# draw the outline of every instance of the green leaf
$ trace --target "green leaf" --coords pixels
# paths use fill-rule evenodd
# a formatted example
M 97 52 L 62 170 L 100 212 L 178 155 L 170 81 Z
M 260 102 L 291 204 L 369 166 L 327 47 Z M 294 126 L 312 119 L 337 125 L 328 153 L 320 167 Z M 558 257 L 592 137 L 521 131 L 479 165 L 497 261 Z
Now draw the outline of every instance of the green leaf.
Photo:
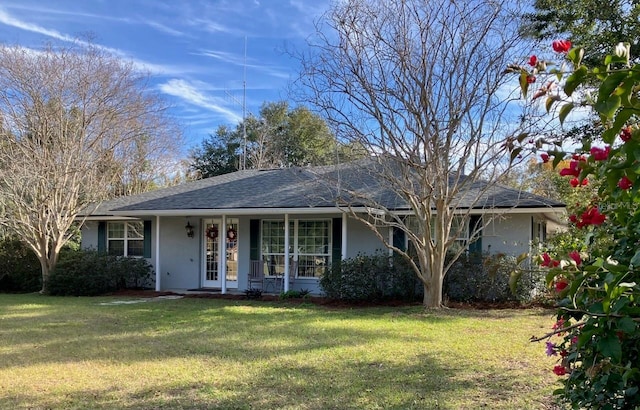
M 511 152 L 510 159 L 512 163 L 515 160 L 522 150 L 521 146 L 516 148 L 514 148 Z
M 620 96 L 614 95 L 606 99 L 598 102 L 594 105 L 594 109 L 606 119 L 611 120 L 614 116 L 617 110 L 621 104 L 621 100 Z
M 557 100 L 556 98 L 551 97 L 547 97 L 545 104 L 546 112 L 549 113 L 553 105 Z
M 600 86 L 598 93 L 598 101 L 604 101 L 608 99 L 614 92 L 625 78 L 628 76 L 628 72 L 618 72 L 611 74 L 604 80 Z
M 609 334 L 598 341 L 597 347 L 600 352 L 606 357 L 611 357 L 614 363 L 619 363 L 621 359 L 622 351 L 620 341 L 616 334 Z
M 581 63 L 582 59 L 584 55 L 584 49 L 581 47 L 575 47 L 570 50 L 567 54 L 567 56 L 568 60 L 572 62 L 575 66 L 579 66 Z
M 628 317 L 624 317 L 617 321 L 617 329 L 625 333 L 631 333 L 635 332 L 637 325 L 632 318 Z
M 639 266 L 640 266 L 640 250 L 635 253 L 630 262 L 630 264 L 634 266 L 634 267 Z
M 572 103 L 568 103 L 563 105 L 560 109 L 559 114 L 559 119 L 561 124 L 563 124 L 567 116 L 574 106 Z
M 571 74 L 566 80 L 564 88 L 565 93 L 570 97 L 577 87 L 583 82 L 586 77 L 588 73 L 588 69 L 584 66 L 581 66 Z

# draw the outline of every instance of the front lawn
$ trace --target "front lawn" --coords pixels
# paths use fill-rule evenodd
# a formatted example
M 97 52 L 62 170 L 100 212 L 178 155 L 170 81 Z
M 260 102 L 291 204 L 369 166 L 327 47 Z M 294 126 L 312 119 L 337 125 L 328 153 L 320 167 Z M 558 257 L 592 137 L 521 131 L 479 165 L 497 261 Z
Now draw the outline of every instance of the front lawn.
M 560 385 L 551 371 L 555 361 L 544 356 L 544 344 L 528 342 L 530 336 L 544 334 L 553 322 L 551 311 L 533 310 L 468 311 L 462 310 L 425 311 L 418 307 L 337 309 L 293 304 L 189 298 L 129 304 L 102 304 L 127 299 L 110 297 L 88 298 L 47 297 L 35 295 L 0 295 L 0 408 L 154 409 L 158 408 L 285 409 L 537 409 L 552 408 L 551 392 Z

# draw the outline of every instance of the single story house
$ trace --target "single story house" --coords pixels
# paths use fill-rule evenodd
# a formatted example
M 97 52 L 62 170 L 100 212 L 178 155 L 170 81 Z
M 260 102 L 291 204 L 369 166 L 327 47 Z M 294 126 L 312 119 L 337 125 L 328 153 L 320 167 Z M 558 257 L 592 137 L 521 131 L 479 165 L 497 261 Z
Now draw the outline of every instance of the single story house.
M 384 248 L 382 242 L 364 224 L 353 218 L 336 201 L 337 184 L 353 183 L 358 176 L 359 189 L 364 190 L 384 204 L 387 210 L 406 214 L 410 212 L 405 202 L 373 175 L 361 178 L 364 167 L 360 162 L 339 166 L 257 170 L 244 170 L 131 196 L 122 197 L 102 203 L 89 216 L 82 227 L 82 247 L 107 251 L 112 254 L 146 257 L 155 268 L 155 290 L 215 288 L 224 292 L 260 287 L 249 282 L 257 265 L 264 279 L 260 285 L 267 290 L 307 289 L 314 293 L 322 293 L 318 278 L 337 260 L 354 257 L 360 253 L 371 253 Z M 528 251 L 534 238 L 544 239 L 547 221 L 557 221 L 564 208 L 562 203 L 502 186 L 493 186 L 471 210 L 471 219 L 477 221 L 489 215 L 501 215 L 483 228 L 481 237 L 471 244 L 466 237 L 459 238 L 463 245 L 484 252 L 518 254 Z M 384 235 L 396 242 L 406 240 L 403 233 L 384 226 Z M 352 210 L 364 212 L 368 210 L 364 204 L 351 203 Z

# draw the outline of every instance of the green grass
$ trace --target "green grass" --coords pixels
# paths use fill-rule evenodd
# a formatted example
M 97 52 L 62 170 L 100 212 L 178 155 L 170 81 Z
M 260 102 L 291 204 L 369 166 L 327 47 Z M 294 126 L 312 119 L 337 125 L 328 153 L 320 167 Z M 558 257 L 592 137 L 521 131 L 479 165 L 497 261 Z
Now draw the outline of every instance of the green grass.
M 167 300 L 125 305 L 100 305 L 115 298 L 68 298 L 31 295 L 0 295 L 0 408 L 29 408 L 154 409 L 158 408 L 289 409 L 540 409 L 552 407 L 551 392 L 559 385 L 551 370 L 555 361 L 544 356 L 544 346 L 527 340 L 546 331 L 552 322 L 551 311 L 524 310 L 468 311 L 458 310 L 426 311 L 418 307 L 337 309 L 292 304 L 202 299 Z

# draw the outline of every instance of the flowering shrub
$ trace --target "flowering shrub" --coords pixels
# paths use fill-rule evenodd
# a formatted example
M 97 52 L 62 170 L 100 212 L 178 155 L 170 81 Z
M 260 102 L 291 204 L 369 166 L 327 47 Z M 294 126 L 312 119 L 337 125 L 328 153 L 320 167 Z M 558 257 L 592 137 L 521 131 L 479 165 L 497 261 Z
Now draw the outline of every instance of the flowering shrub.
M 533 94 L 534 99 L 545 97 L 547 112 L 557 106 L 559 121 L 563 122 L 575 106 L 590 106 L 598 115 L 604 130 L 601 136 L 584 138 L 580 149 L 573 153 L 567 153 L 558 148 L 539 155 L 544 163 L 553 158 L 554 167 L 570 158 L 569 166 L 559 170 L 560 175 L 572 178 L 570 184 L 579 190 L 588 176 L 597 184 L 597 194 L 568 219 L 584 234 L 584 243 L 577 249 L 565 254 L 541 254 L 540 265 L 548 269 L 547 284 L 557 295 L 557 320 L 549 333 L 533 340 L 546 341 L 546 354 L 558 358 L 558 363 L 551 371 L 564 379 L 564 387 L 556 392 L 574 408 L 621 409 L 640 408 L 640 232 L 640 198 L 638 194 L 640 173 L 640 65 L 630 63 L 628 43 L 618 45 L 613 54 L 607 56 L 600 67 L 588 67 L 581 63 L 584 52 L 581 48 L 572 48 L 568 40 L 553 41 L 552 47 L 562 61 L 559 69 L 555 62 L 542 60 L 539 56 L 530 58 L 527 66 L 510 66 L 511 70 L 519 74 L 522 93 L 527 95 L 530 77 L 548 76 L 552 80 Z M 552 141 L 539 140 L 537 148 L 548 146 Z M 561 141 L 555 141 L 557 147 L 562 147 Z

